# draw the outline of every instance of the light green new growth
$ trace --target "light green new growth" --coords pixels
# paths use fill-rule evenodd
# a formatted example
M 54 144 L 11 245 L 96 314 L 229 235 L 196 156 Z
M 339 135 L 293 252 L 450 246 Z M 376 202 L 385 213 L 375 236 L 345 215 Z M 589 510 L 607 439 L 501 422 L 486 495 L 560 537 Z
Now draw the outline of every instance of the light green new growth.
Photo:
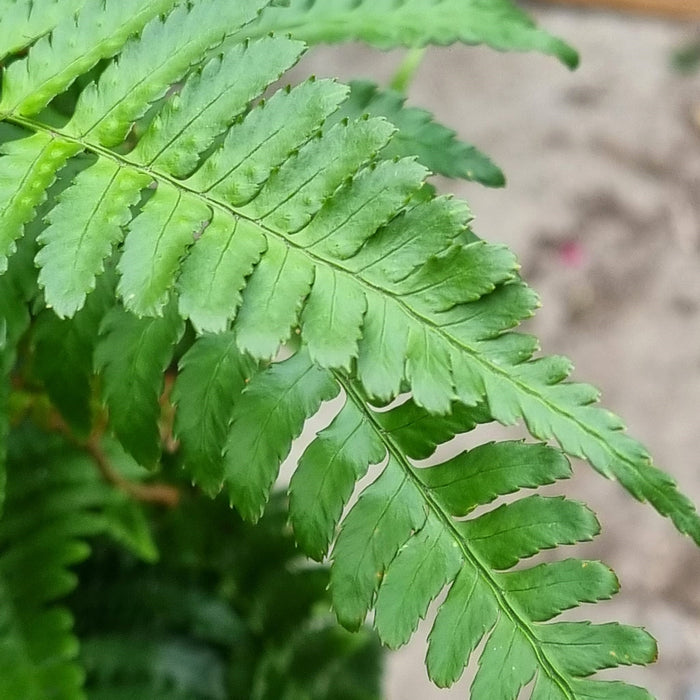
M 578 64 L 577 53 L 564 42 L 536 27 L 530 17 L 508 0 L 432 0 L 403 0 L 398 3 L 391 0 L 291 0 L 279 7 L 269 7 L 261 15 L 260 19 L 248 29 L 247 35 L 258 36 L 270 31 L 289 32 L 311 44 L 358 40 L 386 49 L 401 46 L 419 47 L 428 44 L 448 44 L 459 42 L 470 44 L 486 44 L 498 50 L 535 50 L 554 55 L 571 68 Z
M 360 39 L 383 47 L 459 41 L 553 53 L 571 66 L 576 56 L 564 43 L 543 32 L 507 0 L 291 1 L 286 8 L 263 0 L 130 3 L 109 0 L 66 3 L 63 13 L 49 0 L 9 2 L 25 40 L 7 31 L 7 12 L 0 13 L 0 56 L 11 55 L 0 97 L 0 185 L 0 498 L 4 489 L 10 375 L 33 312 L 41 311 L 28 334 L 38 377 L 68 426 L 86 435 L 92 427 L 95 393 L 107 407 L 111 432 L 140 464 L 155 468 L 161 456 L 164 406 L 176 405 L 173 432 L 190 478 L 211 496 L 223 489 L 244 518 L 260 518 L 282 463 L 309 418 L 339 393 L 343 406 L 305 451 L 290 482 L 290 518 L 300 549 L 317 560 L 331 556 L 334 608 L 342 625 L 357 629 L 371 610 L 382 641 L 394 648 L 406 643 L 436 597 L 448 588 L 430 633 L 427 671 L 438 686 L 453 684 L 484 640 L 471 696 L 480 700 L 514 698 L 528 684 L 534 700 L 650 697 L 645 691 L 620 683 L 587 679 L 599 669 L 654 660 L 655 644 L 645 631 L 616 624 L 544 623 L 568 608 L 608 598 L 618 589 L 614 575 L 600 563 L 571 560 L 512 569 L 543 549 L 589 540 L 599 532 L 596 518 L 584 505 L 558 497 L 519 494 L 569 476 L 564 454 L 543 444 L 485 444 L 427 469 L 416 465 L 444 442 L 483 423 L 523 421 L 536 440 L 553 441 L 654 507 L 700 545 L 700 521 L 693 505 L 612 414 L 594 405 L 599 395 L 591 386 L 566 382 L 572 366 L 564 357 L 536 357 L 537 339 L 512 330 L 535 312 L 537 297 L 519 278 L 517 261 L 507 248 L 478 239 L 471 230 L 469 207 L 424 185 L 429 169 L 498 185 L 500 172 L 487 159 L 393 94 L 311 78 L 295 86 L 269 90 L 300 57 L 307 42 Z M 61 118 L 52 101 L 70 88 L 76 92 L 75 110 Z M 355 485 L 372 464 L 378 475 L 348 510 Z M 482 508 L 509 493 L 518 500 Z M 285 346 L 297 352 L 280 361 Z

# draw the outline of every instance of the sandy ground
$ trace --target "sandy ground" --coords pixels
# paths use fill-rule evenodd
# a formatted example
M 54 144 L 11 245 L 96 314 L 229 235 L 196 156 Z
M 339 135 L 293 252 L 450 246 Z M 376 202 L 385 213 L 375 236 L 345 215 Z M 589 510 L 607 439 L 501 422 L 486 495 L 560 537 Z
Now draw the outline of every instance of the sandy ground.
M 532 325 L 547 353 L 563 353 L 576 360 L 576 377 L 601 387 L 605 405 L 623 416 L 631 432 L 650 448 L 657 463 L 676 477 L 685 492 L 700 504 L 700 217 L 700 127 L 692 116 L 700 107 L 700 75 L 682 76 L 669 67 L 673 50 L 700 36 L 700 26 L 611 13 L 532 6 L 543 25 L 567 39 L 581 51 L 582 67 L 572 74 L 551 58 L 534 55 L 506 55 L 479 48 L 430 49 L 409 94 L 412 104 L 431 107 L 441 120 L 491 155 L 509 177 L 506 190 L 487 190 L 471 183 L 439 183 L 468 200 L 476 216 L 476 231 L 486 239 L 508 243 L 520 256 L 525 279 L 542 295 L 543 308 Z M 604 534 L 579 552 L 589 558 L 602 558 L 618 572 L 623 590 L 614 601 L 584 610 L 583 618 L 615 619 L 647 627 L 660 642 L 660 660 L 654 667 L 606 674 L 643 684 L 661 700 L 694 700 L 700 696 L 700 552 L 648 507 L 640 505 L 581 463 L 567 486 L 566 492 L 589 503 L 599 514 Z M 469 674 L 449 692 L 431 687 L 423 669 L 424 642 L 418 636 L 404 649 L 390 656 L 385 693 L 390 700 L 467 698 Z M 381 54 L 353 46 L 340 50 L 318 50 L 301 69 L 321 75 L 366 76 L 385 83 L 402 58 L 400 54 Z M 477 436 L 481 442 L 495 436 L 492 429 Z

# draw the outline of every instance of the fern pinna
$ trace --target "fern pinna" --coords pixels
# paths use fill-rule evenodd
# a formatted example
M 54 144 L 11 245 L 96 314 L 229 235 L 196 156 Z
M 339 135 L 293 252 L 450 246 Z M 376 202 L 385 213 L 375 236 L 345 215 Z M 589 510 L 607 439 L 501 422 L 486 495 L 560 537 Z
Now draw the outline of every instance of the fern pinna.
M 570 468 L 562 453 L 544 444 L 490 443 L 428 468 L 416 466 L 441 443 L 491 420 L 507 424 L 522 420 L 537 440 L 552 440 L 673 520 L 677 528 L 700 544 L 700 522 L 694 508 L 613 415 L 594 406 L 598 393 L 590 386 L 565 381 L 572 367 L 564 357 L 536 357 L 537 339 L 510 330 L 534 313 L 538 298 L 521 280 L 513 253 L 474 236 L 466 204 L 431 192 L 426 165 L 410 156 L 410 144 L 452 144 L 452 134 L 431 137 L 427 118 L 359 83 L 348 103 L 349 88 L 331 80 L 311 80 L 262 96 L 303 54 L 307 42 L 361 39 L 383 47 L 459 41 L 550 52 L 572 65 L 576 56 L 564 43 L 544 33 L 507 1 L 407 0 L 400 2 L 226 0 L 0 0 L 0 59 L 5 59 L 0 100 L 0 348 L 4 381 L 0 391 L 0 439 L 7 441 L 11 382 L 26 370 L 16 362 L 16 348 L 28 343 L 33 359 L 31 371 L 76 434 L 91 433 L 96 393 L 107 406 L 109 426 L 127 451 L 144 466 L 155 467 L 160 457 L 168 399 L 175 405 L 174 430 L 185 467 L 194 482 L 212 496 L 223 488 L 245 519 L 258 520 L 291 444 L 322 403 L 342 394 L 343 408 L 303 453 L 290 485 L 290 519 L 300 548 L 314 559 L 332 558 L 331 585 L 335 611 L 341 624 L 356 630 L 371 610 L 382 641 L 393 647 L 406 643 L 433 599 L 449 587 L 432 626 L 427 657 L 428 673 L 439 686 L 453 684 L 484 639 L 472 691 L 474 698 L 515 698 L 528 683 L 534 700 L 650 697 L 646 691 L 623 683 L 588 679 L 599 669 L 654 660 L 655 644 L 646 632 L 617 624 L 547 622 L 566 609 L 610 597 L 618 588 L 614 575 L 600 563 L 570 560 L 512 569 L 521 560 L 558 545 L 590 540 L 598 531 L 597 519 L 583 505 L 561 498 L 530 495 L 489 510 L 482 508 L 500 497 L 567 478 Z M 372 464 L 379 474 L 350 508 L 352 490 Z M 460 158 L 476 157 L 491 184 L 500 184 L 497 170 L 470 150 L 456 150 Z M 279 361 L 283 344 L 295 354 Z M 384 116 L 394 113 L 400 132 Z

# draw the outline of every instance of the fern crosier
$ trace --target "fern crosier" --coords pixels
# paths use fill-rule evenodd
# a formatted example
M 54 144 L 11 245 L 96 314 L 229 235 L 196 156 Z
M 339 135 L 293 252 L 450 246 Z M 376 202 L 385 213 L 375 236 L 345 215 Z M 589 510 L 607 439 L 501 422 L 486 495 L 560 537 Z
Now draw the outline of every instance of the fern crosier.
M 423 183 L 429 171 L 412 157 L 392 157 L 393 124 L 374 116 L 333 119 L 348 97 L 348 88 L 334 81 L 313 79 L 260 98 L 300 57 L 305 47 L 294 35 L 301 4 L 271 8 L 266 0 L 160 2 L 101 0 L 67 3 L 65 16 L 48 2 L 10 2 L 23 43 L 6 38 L 0 56 L 12 58 L 3 76 L 0 115 L 6 128 L 0 148 L 0 282 L 12 279 L 29 254 L 40 270 L 29 295 L 0 299 L 0 353 L 6 378 L 24 326 L 26 296 L 45 301 L 48 325 L 66 321 L 73 334 L 59 333 L 55 344 L 68 358 L 75 355 L 73 337 L 98 373 L 111 427 L 126 449 L 144 465 L 157 464 L 160 449 L 159 402 L 173 358 L 185 351 L 174 385 L 175 428 L 191 478 L 213 494 L 225 485 L 232 501 L 249 520 L 260 518 L 279 467 L 307 419 L 342 389 L 346 405 L 306 452 L 291 485 L 291 518 L 301 546 L 313 558 L 325 556 L 356 481 L 373 464 L 387 462 L 343 522 L 332 554 L 335 609 L 342 623 L 355 628 L 374 605 L 379 633 L 390 646 L 404 643 L 440 589 L 452 585 L 432 630 L 428 672 L 441 685 L 455 681 L 480 639 L 489 636 L 474 686 L 476 697 L 512 697 L 533 680 L 532 698 L 646 697 L 642 690 L 580 679 L 612 664 L 648 662 L 656 652 L 647 634 L 624 627 L 540 623 L 568 607 L 610 596 L 616 587 L 607 569 L 576 562 L 501 573 L 541 549 L 592 538 L 598 528 L 592 515 L 578 503 L 532 496 L 466 521 L 457 520 L 499 496 L 552 482 L 568 473 L 562 455 L 542 446 L 498 444 L 424 471 L 410 461 L 430 454 L 434 445 L 481 422 L 523 420 L 534 437 L 557 443 L 659 510 L 700 544 L 700 522 L 694 508 L 613 415 L 593 406 L 598 394 L 588 385 L 567 383 L 571 363 L 560 357 L 535 358 L 536 339 L 509 331 L 534 312 L 537 297 L 520 281 L 512 253 L 473 236 L 467 205 L 447 197 L 433 197 Z M 490 7 L 474 2 L 448 37 L 431 3 L 401 2 L 402 12 L 422 12 L 424 37 L 387 32 L 377 43 L 463 40 L 554 51 L 573 63 L 563 44 L 545 36 L 504 0 Z M 61 406 L 61 368 L 39 361 L 39 374 L 68 422 L 90 421 L 90 373 L 70 375 L 83 389 L 80 408 Z M 333 38 L 334 21 L 363 6 L 338 2 L 309 9 L 317 39 Z M 284 363 L 272 361 L 298 330 L 301 349 Z M 74 108 L 62 115 L 57 97 L 71 89 L 78 96 Z M 375 410 L 408 390 L 412 400 L 388 412 Z M 500 674 L 505 648 L 511 648 L 513 674 Z M 41 359 L 41 322 L 30 333 Z M 449 637 L 447 620 L 457 620 L 459 635 Z M 266 34 L 274 28 L 292 31 L 292 38 Z M 492 463 L 504 471 L 487 485 Z M 40 228 L 35 239 L 24 228 L 30 221 Z M 3 14 L 0 39 L 8 36 Z

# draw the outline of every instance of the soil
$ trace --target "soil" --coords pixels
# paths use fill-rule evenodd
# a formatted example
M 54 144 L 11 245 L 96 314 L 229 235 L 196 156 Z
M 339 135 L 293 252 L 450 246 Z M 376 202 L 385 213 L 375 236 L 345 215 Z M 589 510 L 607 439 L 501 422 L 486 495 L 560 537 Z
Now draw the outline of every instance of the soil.
M 544 352 L 566 354 L 576 362 L 575 377 L 599 386 L 604 404 L 624 418 L 630 432 L 649 447 L 657 464 L 675 476 L 684 492 L 700 504 L 700 73 L 685 76 L 671 67 L 672 52 L 700 38 L 700 25 L 608 12 L 532 5 L 541 24 L 566 39 L 581 52 L 581 68 L 573 74 L 550 57 L 528 54 L 502 54 L 479 47 L 430 48 L 411 88 L 410 103 L 431 108 L 442 121 L 485 151 L 503 168 L 509 180 L 505 190 L 489 190 L 472 183 L 439 182 L 439 187 L 467 199 L 475 215 L 477 233 L 488 240 L 506 242 L 519 254 L 524 278 L 540 293 L 543 307 L 529 329 L 539 335 Z M 590 504 L 599 515 L 604 533 L 591 544 L 565 553 L 606 560 L 618 574 L 623 590 L 613 601 L 576 612 L 577 619 L 615 619 L 648 628 L 659 641 L 660 657 L 656 665 L 601 674 L 645 685 L 659 700 L 692 700 L 700 697 L 700 551 L 649 507 L 635 502 L 620 488 L 578 462 L 574 479 L 564 486 L 567 493 Z M 391 700 L 467 698 L 471 668 L 452 690 L 438 690 L 427 680 L 423 666 L 425 628 L 404 649 L 389 656 L 385 695 Z M 385 85 L 402 59 L 402 53 L 379 53 L 355 45 L 340 49 L 318 49 L 300 69 L 302 73 L 372 78 Z M 479 442 L 494 438 L 496 432 L 491 428 L 476 435 Z

